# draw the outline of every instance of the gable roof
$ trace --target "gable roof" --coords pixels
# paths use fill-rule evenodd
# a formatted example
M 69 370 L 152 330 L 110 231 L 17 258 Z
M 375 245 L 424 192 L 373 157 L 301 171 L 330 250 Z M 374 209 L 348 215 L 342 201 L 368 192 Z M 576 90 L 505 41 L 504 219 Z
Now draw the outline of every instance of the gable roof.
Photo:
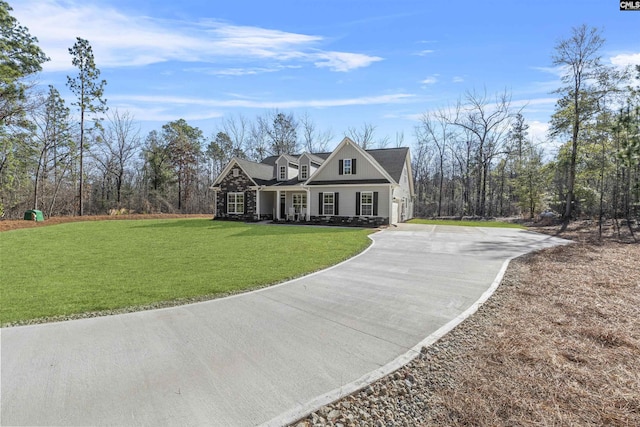
M 409 149 L 408 147 L 401 147 L 399 148 L 384 149 L 364 150 L 369 154 L 380 164 L 395 181 L 398 184 L 400 181 Z
M 372 164 L 372 166 L 380 172 L 382 176 L 390 182 L 398 183 L 379 162 L 370 154 L 349 138 L 345 136 L 339 145 L 329 154 L 323 163 L 314 174 L 307 182 L 310 183 L 314 181 L 314 177 L 317 177 L 322 170 L 325 169 L 330 162 L 340 151 L 344 146 L 350 145 L 356 149 L 362 156 Z
M 306 152 L 299 157 L 305 156 L 309 159 L 311 163 L 316 163 L 314 164 L 320 165 L 323 163 L 326 158 L 321 157 L 319 156 L 326 153 L 320 153 L 320 155 L 312 153 Z M 328 158 L 328 153 L 327 156 Z
M 268 181 L 274 178 L 274 171 L 273 167 L 265 164 L 258 163 L 243 159 L 235 159 L 238 163 L 250 177 L 254 179 L 258 185 L 260 182 L 258 181 Z
M 230 171 L 235 164 L 252 180 L 255 185 L 263 184 L 272 179 L 274 174 L 273 167 L 265 164 L 258 163 L 235 157 L 233 157 L 211 185 L 213 186 L 217 185 Z

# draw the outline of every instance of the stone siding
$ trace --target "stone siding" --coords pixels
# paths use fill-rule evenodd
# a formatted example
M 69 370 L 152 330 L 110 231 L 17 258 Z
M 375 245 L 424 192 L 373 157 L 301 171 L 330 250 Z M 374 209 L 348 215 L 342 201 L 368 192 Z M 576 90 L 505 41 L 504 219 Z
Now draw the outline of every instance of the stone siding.
M 221 189 L 217 196 L 216 218 L 221 219 L 248 221 L 259 220 L 257 213 L 256 206 L 256 190 L 251 190 L 249 187 L 253 185 L 251 179 L 240 169 L 237 177 L 233 177 L 233 169 L 231 169 L 226 177 L 221 181 L 219 186 Z M 226 209 L 227 193 L 244 192 L 245 204 L 244 214 L 228 214 Z

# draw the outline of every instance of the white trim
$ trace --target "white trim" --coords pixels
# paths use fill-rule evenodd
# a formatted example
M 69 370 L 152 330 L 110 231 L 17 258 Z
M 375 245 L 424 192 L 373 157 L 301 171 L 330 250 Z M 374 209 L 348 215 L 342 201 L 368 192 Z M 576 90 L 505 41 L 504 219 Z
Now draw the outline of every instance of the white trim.
M 229 215 L 236 215 L 245 214 L 245 208 L 244 210 L 245 200 L 245 193 L 243 192 L 227 192 L 227 205 L 226 214 Z M 242 195 L 242 200 L 241 205 L 242 211 L 240 212 L 236 210 L 232 212 L 230 210 L 230 205 L 232 204 L 230 201 L 230 196 L 234 196 L 234 203 L 233 201 L 234 208 L 237 209 L 239 203 L 238 200 L 238 195 Z
M 337 157 L 339 152 L 344 146 L 349 145 L 353 146 L 367 161 L 391 183 L 398 184 L 380 164 L 368 153 L 357 144 L 347 137 L 345 137 L 318 169 L 314 172 L 313 176 L 304 184 L 308 184 L 313 181 L 315 176 L 319 176 L 319 173 L 332 161 L 334 157 Z M 362 168 L 362 164 L 357 167 Z
M 234 156 L 212 184 L 210 188 L 214 187 L 223 179 L 227 176 L 234 164 L 242 170 L 242 171 L 253 184 L 257 186 L 257 183 L 253 179 L 240 164 L 237 160 Z
M 353 175 L 352 170 L 352 168 L 353 158 L 343 158 L 342 161 L 342 175 Z M 348 174 L 347 171 L 347 163 L 345 162 L 348 162 Z
M 366 190 L 368 191 L 360 191 L 360 196 L 358 201 L 360 214 L 359 216 L 366 217 L 373 216 L 374 208 L 374 191 Z M 362 199 L 365 194 L 369 194 L 371 198 L 371 202 L 366 204 L 363 204 Z M 369 214 L 365 214 L 363 211 L 363 206 L 366 206 L 370 206 L 371 210 Z
M 322 192 L 322 216 L 335 216 L 335 192 Z M 330 203 L 325 203 L 325 196 L 329 195 L 329 193 L 332 197 L 332 202 Z M 329 206 L 330 204 L 332 208 L 332 213 L 330 214 L 326 213 L 326 211 L 325 206 Z

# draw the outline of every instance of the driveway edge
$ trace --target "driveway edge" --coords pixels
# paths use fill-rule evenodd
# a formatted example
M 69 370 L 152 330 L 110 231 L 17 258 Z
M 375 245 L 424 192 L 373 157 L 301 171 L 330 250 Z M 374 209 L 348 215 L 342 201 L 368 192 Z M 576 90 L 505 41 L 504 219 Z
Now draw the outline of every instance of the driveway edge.
M 263 427 L 275 427 L 288 425 L 306 417 L 323 406 L 329 404 L 349 395 L 392 373 L 401 368 L 416 358 L 420 353 L 422 348 L 432 345 L 477 311 L 493 294 L 501 283 L 510 262 L 521 255 L 516 255 L 505 260 L 490 287 L 481 295 L 479 299 L 470 306 L 463 312 L 421 341 L 405 353 L 381 367 L 364 375 L 356 380 L 315 398 L 262 424 Z

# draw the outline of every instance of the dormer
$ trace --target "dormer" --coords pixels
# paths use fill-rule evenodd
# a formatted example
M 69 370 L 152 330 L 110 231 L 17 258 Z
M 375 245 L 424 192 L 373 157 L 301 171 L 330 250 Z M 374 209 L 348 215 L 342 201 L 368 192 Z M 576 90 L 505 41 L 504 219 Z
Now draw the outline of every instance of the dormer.
M 313 154 L 307 153 L 303 153 L 298 160 L 299 167 L 298 180 L 305 181 L 310 178 L 323 162 L 323 159 Z
M 298 177 L 299 170 L 298 159 L 295 157 L 287 154 L 283 154 L 276 160 L 275 165 L 275 173 L 277 181 L 287 181 L 294 178 Z

